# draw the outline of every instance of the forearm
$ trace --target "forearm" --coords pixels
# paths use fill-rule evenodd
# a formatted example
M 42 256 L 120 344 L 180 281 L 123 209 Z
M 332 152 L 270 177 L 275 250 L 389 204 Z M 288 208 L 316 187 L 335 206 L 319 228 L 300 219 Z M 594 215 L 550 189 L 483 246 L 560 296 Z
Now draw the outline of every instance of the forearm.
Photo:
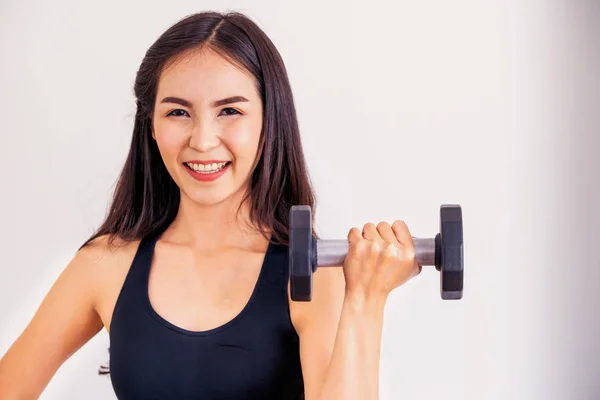
M 381 341 L 385 298 L 370 299 L 360 296 L 346 294 L 343 305 L 338 329 L 333 349 L 331 361 L 321 393 L 320 399 L 334 400 L 338 399 L 351 400 L 355 399 L 366 400 L 376 400 L 379 396 L 379 372 Z

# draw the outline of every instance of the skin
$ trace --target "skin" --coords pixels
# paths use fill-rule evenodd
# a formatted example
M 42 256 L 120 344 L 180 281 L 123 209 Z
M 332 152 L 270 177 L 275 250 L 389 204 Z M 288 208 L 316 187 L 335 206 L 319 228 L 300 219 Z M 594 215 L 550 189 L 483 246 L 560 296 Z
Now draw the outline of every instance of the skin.
M 245 306 L 255 285 L 268 243 L 248 222 L 248 202 L 236 218 L 236 212 L 261 149 L 262 105 L 252 76 L 209 49 L 187 53 L 163 71 L 159 84 L 152 131 L 165 165 L 181 191 L 180 209 L 176 218 L 157 242 L 149 280 L 149 297 L 154 308 L 163 318 L 187 330 L 200 331 L 220 326 L 235 317 Z M 419 273 L 411 235 L 403 221 L 396 221 L 391 225 L 385 222 L 365 224 L 362 230 L 354 227 L 348 232 L 349 250 L 344 266 L 319 270 L 314 277 L 312 303 L 289 302 L 292 322 L 300 338 L 300 350 L 307 400 L 328 399 L 376 399 L 379 395 L 379 360 L 384 307 L 389 293 Z M 115 303 L 140 241 L 121 244 L 115 249 L 108 249 L 106 237 L 102 237 L 77 253 L 53 285 L 31 321 L 0 361 L 0 399 L 37 399 L 59 367 L 103 328 L 110 332 L 110 322 Z M 191 160 L 224 160 L 232 163 L 224 175 L 214 182 L 199 182 L 190 175 L 183 163 Z M 214 101 L 240 95 L 247 100 L 216 106 Z M 167 96 L 188 100 L 189 106 L 161 101 Z

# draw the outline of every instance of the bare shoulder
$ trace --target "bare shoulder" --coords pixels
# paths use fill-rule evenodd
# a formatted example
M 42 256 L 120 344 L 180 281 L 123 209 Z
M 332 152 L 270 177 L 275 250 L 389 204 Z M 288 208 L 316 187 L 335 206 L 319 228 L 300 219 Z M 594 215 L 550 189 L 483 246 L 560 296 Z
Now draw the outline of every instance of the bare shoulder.
M 124 261 L 134 255 L 141 240 L 127 241 L 117 236 L 112 236 L 108 235 L 101 235 L 79 250 L 76 254 L 76 259 L 78 256 L 81 260 L 85 260 L 90 265 L 100 265 L 104 263 L 109 263 L 117 261 Z
M 101 302 L 107 284 L 119 278 L 123 273 L 127 271 L 135 255 L 139 241 L 126 241 L 120 238 L 107 235 L 103 235 L 96 238 L 76 252 L 73 258 L 66 268 L 64 273 L 70 272 L 73 275 L 83 284 L 88 285 L 88 289 L 94 294 L 94 304 L 97 300 Z
M 139 246 L 141 240 L 126 241 L 120 238 L 104 235 L 95 239 L 79 251 L 75 258 L 80 258 L 81 267 L 86 269 L 88 274 L 92 278 L 94 295 L 94 307 L 107 331 L 110 331 L 110 322 L 116 301 Z
M 118 237 L 111 237 L 108 235 L 102 235 L 95 239 L 78 251 L 76 257 L 80 257 L 90 268 L 96 268 L 100 267 L 102 271 L 109 271 L 125 266 L 132 261 L 139 245 L 140 240 L 127 241 Z

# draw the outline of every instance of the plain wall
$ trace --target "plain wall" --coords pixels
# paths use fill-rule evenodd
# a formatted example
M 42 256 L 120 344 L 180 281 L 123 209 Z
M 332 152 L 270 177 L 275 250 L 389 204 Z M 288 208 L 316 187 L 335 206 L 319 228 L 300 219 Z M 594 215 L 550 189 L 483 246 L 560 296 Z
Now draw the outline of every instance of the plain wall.
M 322 237 L 345 238 L 349 229 L 367 222 L 405 220 L 414 236 L 431 238 L 439 228 L 439 205 L 461 203 L 464 218 L 465 288 L 462 301 L 441 301 L 439 293 L 439 273 L 431 267 L 391 295 L 386 310 L 381 358 L 381 399 L 594 399 L 599 397 L 600 278 L 599 227 L 600 175 L 600 12 L 599 1 L 349 1 L 114 1 L 103 2 L 4 0 L 0 4 L 0 222 L 0 353 L 4 353 L 26 326 L 48 290 L 80 245 L 102 221 L 130 142 L 135 111 L 132 88 L 136 71 L 147 49 L 165 29 L 188 14 L 208 9 L 244 11 L 267 32 L 284 57 L 293 87 L 308 164 L 318 197 L 316 216 Z M 59 369 L 41 399 L 114 399 L 109 378 L 96 375 L 99 365 L 107 360 L 108 335 L 104 329 Z

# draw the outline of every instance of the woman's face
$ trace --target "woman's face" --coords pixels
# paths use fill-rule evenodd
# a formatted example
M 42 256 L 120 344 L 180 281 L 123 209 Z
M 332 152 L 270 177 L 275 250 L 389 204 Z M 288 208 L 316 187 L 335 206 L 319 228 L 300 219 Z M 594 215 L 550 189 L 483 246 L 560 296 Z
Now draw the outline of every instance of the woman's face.
M 167 67 L 162 73 L 159 81 L 153 119 L 153 137 L 156 141 L 165 166 L 181 191 L 183 201 L 185 196 L 196 203 L 205 205 L 216 204 L 228 198 L 233 194 L 246 189 L 257 157 L 263 119 L 262 104 L 254 79 L 248 72 L 232 64 L 212 50 L 204 49 L 190 54 Z

